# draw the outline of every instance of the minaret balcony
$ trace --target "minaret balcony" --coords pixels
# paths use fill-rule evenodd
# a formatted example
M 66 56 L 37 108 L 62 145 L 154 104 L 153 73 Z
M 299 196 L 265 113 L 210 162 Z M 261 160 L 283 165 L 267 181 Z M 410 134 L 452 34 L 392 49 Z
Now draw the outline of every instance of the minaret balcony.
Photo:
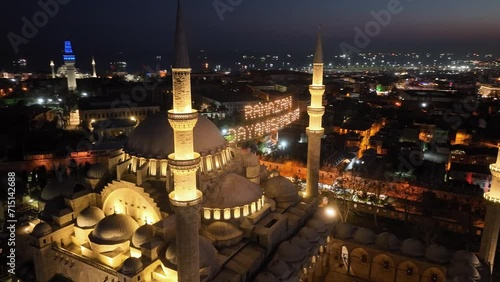
M 195 109 L 194 111 L 193 109 L 191 113 L 176 113 L 172 110 L 168 111 L 168 116 L 169 122 L 174 130 L 181 131 L 192 130 L 196 124 L 198 119 L 198 113 Z
M 322 117 L 324 115 L 325 109 L 324 107 L 315 108 L 310 106 L 308 106 L 307 111 L 309 116 L 312 117 Z
M 500 178 L 500 166 L 497 164 L 491 164 L 490 167 L 490 171 L 493 177 L 498 178 Z
M 193 159 L 181 160 L 175 158 L 175 153 L 170 154 L 168 157 L 168 163 L 172 172 L 175 174 L 182 174 L 186 175 L 189 174 L 196 173 L 199 168 L 201 160 L 200 155 L 199 153 L 194 152 L 193 155 Z
M 311 85 L 310 84 L 309 89 L 311 93 L 311 94 L 321 91 L 320 95 L 322 95 L 325 90 L 325 85 Z

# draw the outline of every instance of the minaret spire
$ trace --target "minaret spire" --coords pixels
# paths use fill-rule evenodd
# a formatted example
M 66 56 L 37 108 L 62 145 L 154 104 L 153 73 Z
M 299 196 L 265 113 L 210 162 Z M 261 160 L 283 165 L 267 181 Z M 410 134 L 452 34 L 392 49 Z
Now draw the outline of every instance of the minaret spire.
M 320 25 L 319 24 L 316 48 L 314 56 L 314 63 L 323 63 L 323 58 L 322 39 L 322 33 L 321 35 L 322 26 Z
M 321 141 L 324 131 L 322 127 L 322 117 L 325 111 L 322 105 L 322 98 L 325 91 L 325 87 L 323 84 L 323 56 L 321 34 L 321 26 L 320 26 L 313 63 L 313 74 L 312 83 L 309 87 L 309 91 L 311 95 L 311 105 L 309 106 L 307 111 L 309 116 L 309 127 L 306 128 L 306 133 L 308 137 L 307 173 L 306 186 L 306 197 L 313 198 L 319 195 L 318 187 L 319 179 Z
M 177 18 L 175 36 L 175 61 L 173 67 L 176 68 L 189 68 L 190 66 L 188 53 L 186 36 L 184 27 L 183 22 L 181 3 L 182 1 L 178 0 L 177 13 Z
M 93 70 L 93 72 L 92 77 L 95 78 L 97 77 L 96 70 L 96 63 L 94 57 L 92 57 L 92 61 L 91 62 Z
M 52 79 L 54 79 L 56 77 L 55 74 L 55 68 L 54 70 L 55 65 L 53 61 L 54 60 L 51 60 L 49 66 L 50 64 L 51 70 Z

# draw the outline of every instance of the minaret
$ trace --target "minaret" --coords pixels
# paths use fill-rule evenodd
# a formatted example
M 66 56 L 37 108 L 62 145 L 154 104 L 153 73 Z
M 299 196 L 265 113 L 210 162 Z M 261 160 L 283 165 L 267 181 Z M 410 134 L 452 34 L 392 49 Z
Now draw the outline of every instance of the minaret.
M 75 91 L 77 87 L 76 80 L 75 60 L 75 56 L 72 49 L 71 42 L 68 40 L 66 40 L 65 43 L 63 58 L 66 68 L 66 74 L 69 93 Z
M 92 62 L 91 62 L 93 70 L 93 72 L 92 77 L 95 78 L 97 77 L 96 70 L 96 64 L 93 56 L 92 58 Z
M 309 127 L 305 129 L 308 137 L 307 177 L 306 182 L 306 197 L 310 198 L 317 197 L 319 193 L 318 189 L 320 162 L 321 141 L 324 131 L 322 127 L 322 117 L 324 113 L 324 108 L 322 105 L 322 97 L 325 91 L 325 87 L 323 84 L 323 56 L 321 32 L 321 25 L 318 32 L 316 48 L 313 65 L 313 74 L 312 85 L 310 85 L 309 90 L 311 97 L 311 104 L 308 108 L 309 122 Z
M 54 67 L 55 65 L 52 59 L 50 62 L 51 71 L 52 75 L 52 79 L 56 78 L 55 77 L 55 71 Z
M 199 272 L 199 240 L 198 233 L 199 227 L 200 209 L 202 198 L 202 192 L 197 189 L 196 175 L 200 162 L 200 154 L 194 152 L 193 137 L 193 129 L 198 119 L 198 112 L 192 109 L 190 75 L 191 71 L 183 25 L 181 8 L 179 0 L 177 11 L 176 37 L 175 41 L 176 57 L 172 70 L 173 88 L 173 109 L 168 111 L 168 118 L 174 132 L 174 153 L 168 156 L 168 163 L 174 179 L 174 191 L 169 194 L 170 201 L 175 211 L 176 226 L 177 265 L 178 282 L 195 282 L 200 281 Z
M 487 208 L 483 231 L 482 233 L 480 249 L 479 255 L 481 260 L 488 264 L 491 268 L 490 271 L 493 271 L 493 267 L 499 234 L 500 228 L 500 148 L 499 150 L 496 163 L 490 165 L 490 171 L 492 175 L 492 181 L 490 191 L 484 194 L 484 197 L 487 202 Z

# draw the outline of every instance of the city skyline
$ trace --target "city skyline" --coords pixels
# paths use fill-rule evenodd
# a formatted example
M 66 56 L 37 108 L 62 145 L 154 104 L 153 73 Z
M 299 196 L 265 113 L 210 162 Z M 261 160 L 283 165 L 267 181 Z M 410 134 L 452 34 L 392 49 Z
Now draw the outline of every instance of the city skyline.
M 193 19 L 187 27 L 190 52 L 203 49 L 213 53 L 224 53 L 235 50 L 265 52 L 276 52 L 280 50 L 308 54 L 314 52 L 307 43 L 314 39 L 314 31 L 318 24 L 322 24 L 325 44 L 325 57 L 345 52 L 344 43 L 364 52 L 405 52 L 409 51 L 436 52 L 473 52 L 498 53 L 498 48 L 492 42 L 500 38 L 500 32 L 494 29 L 498 22 L 494 14 L 500 4 L 488 0 L 482 6 L 466 1 L 441 1 L 437 3 L 388 0 L 376 3 L 363 3 L 356 1 L 337 3 L 323 1 L 314 5 L 306 5 L 297 1 L 285 4 L 281 1 L 270 3 L 259 1 L 233 1 L 217 0 L 208 2 L 184 1 L 189 12 L 186 16 Z M 32 37 L 15 46 L 14 35 L 23 36 L 23 16 L 32 23 L 34 15 L 43 10 L 41 3 L 53 3 L 49 1 L 39 1 L 21 7 L 16 3 L 9 3 L 8 10 L 13 11 L 3 18 L 8 24 L 0 28 L 5 36 L 2 45 L 3 54 L 0 58 L 0 67 L 9 68 L 15 58 L 26 57 L 34 69 L 45 69 L 49 60 L 54 59 L 57 64 L 64 39 L 68 38 L 72 40 L 76 54 L 81 58 L 76 67 L 88 68 L 85 59 L 95 55 L 98 69 L 116 59 L 118 52 L 123 52 L 133 69 L 140 68 L 141 64 L 152 64 L 156 55 L 164 55 L 168 66 L 173 50 L 173 42 L 169 39 L 174 30 L 174 19 L 163 12 L 175 9 L 175 1 L 135 3 L 126 1 L 118 6 L 111 3 L 105 5 L 92 0 L 85 4 L 68 1 L 53 2 L 58 4 L 57 11 L 48 16 L 46 24 L 39 27 Z M 356 45 L 357 27 L 363 30 L 376 19 L 376 15 L 380 15 L 378 30 L 374 27 L 374 36 L 369 36 L 368 44 Z M 397 13 L 390 13 L 390 18 L 386 18 L 389 7 Z

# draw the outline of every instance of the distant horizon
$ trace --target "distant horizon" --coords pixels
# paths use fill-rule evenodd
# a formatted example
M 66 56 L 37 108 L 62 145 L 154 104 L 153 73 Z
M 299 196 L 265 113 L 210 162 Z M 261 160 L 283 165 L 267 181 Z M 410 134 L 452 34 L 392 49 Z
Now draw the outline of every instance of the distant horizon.
M 500 18 L 495 14 L 500 8 L 500 1 L 486 0 L 479 5 L 466 0 L 443 0 L 435 3 L 405 0 L 394 0 L 371 2 L 356 0 L 339 3 L 323 0 L 312 3 L 296 0 L 266 2 L 262 0 L 244 1 L 232 1 L 239 5 L 231 6 L 227 0 L 204 1 L 183 0 L 185 18 L 190 55 L 194 57 L 196 50 L 204 49 L 211 53 L 223 53 L 238 50 L 250 50 L 263 53 L 284 53 L 307 54 L 313 52 L 318 24 L 322 25 L 324 39 L 325 57 L 343 53 L 341 44 L 356 45 L 357 28 L 364 31 L 378 18 L 379 25 L 370 37 L 368 43 L 359 49 L 364 52 L 469 53 L 500 54 L 500 46 L 494 42 L 500 42 Z M 129 0 L 113 3 L 90 0 L 83 2 L 64 0 L 41 0 L 28 3 L 11 1 L 3 4 L 7 12 L 0 27 L 0 50 L 0 68 L 10 69 L 13 60 L 24 57 L 37 69 L 44 69 L 50 60 L 59 61 L 64 40 L 68 38 L 72 41 L 78 64 L 85 58 L 95 56 L 99 68 L 99 61 L 109 63 L 118 52 L 123 51 L 131 62 L 143 62 L 154 61 L 154 56 L 159 54 L 166 57 L 173 53 L 174 24 L 176 0 L 138 2 Z M 24 38 L 23 28 L 27 21 L 35 26 L 36 31 Z M 57 9 L 45 3 L 59 3 Z M 391 6 L 396 13 L 387 13 Z

